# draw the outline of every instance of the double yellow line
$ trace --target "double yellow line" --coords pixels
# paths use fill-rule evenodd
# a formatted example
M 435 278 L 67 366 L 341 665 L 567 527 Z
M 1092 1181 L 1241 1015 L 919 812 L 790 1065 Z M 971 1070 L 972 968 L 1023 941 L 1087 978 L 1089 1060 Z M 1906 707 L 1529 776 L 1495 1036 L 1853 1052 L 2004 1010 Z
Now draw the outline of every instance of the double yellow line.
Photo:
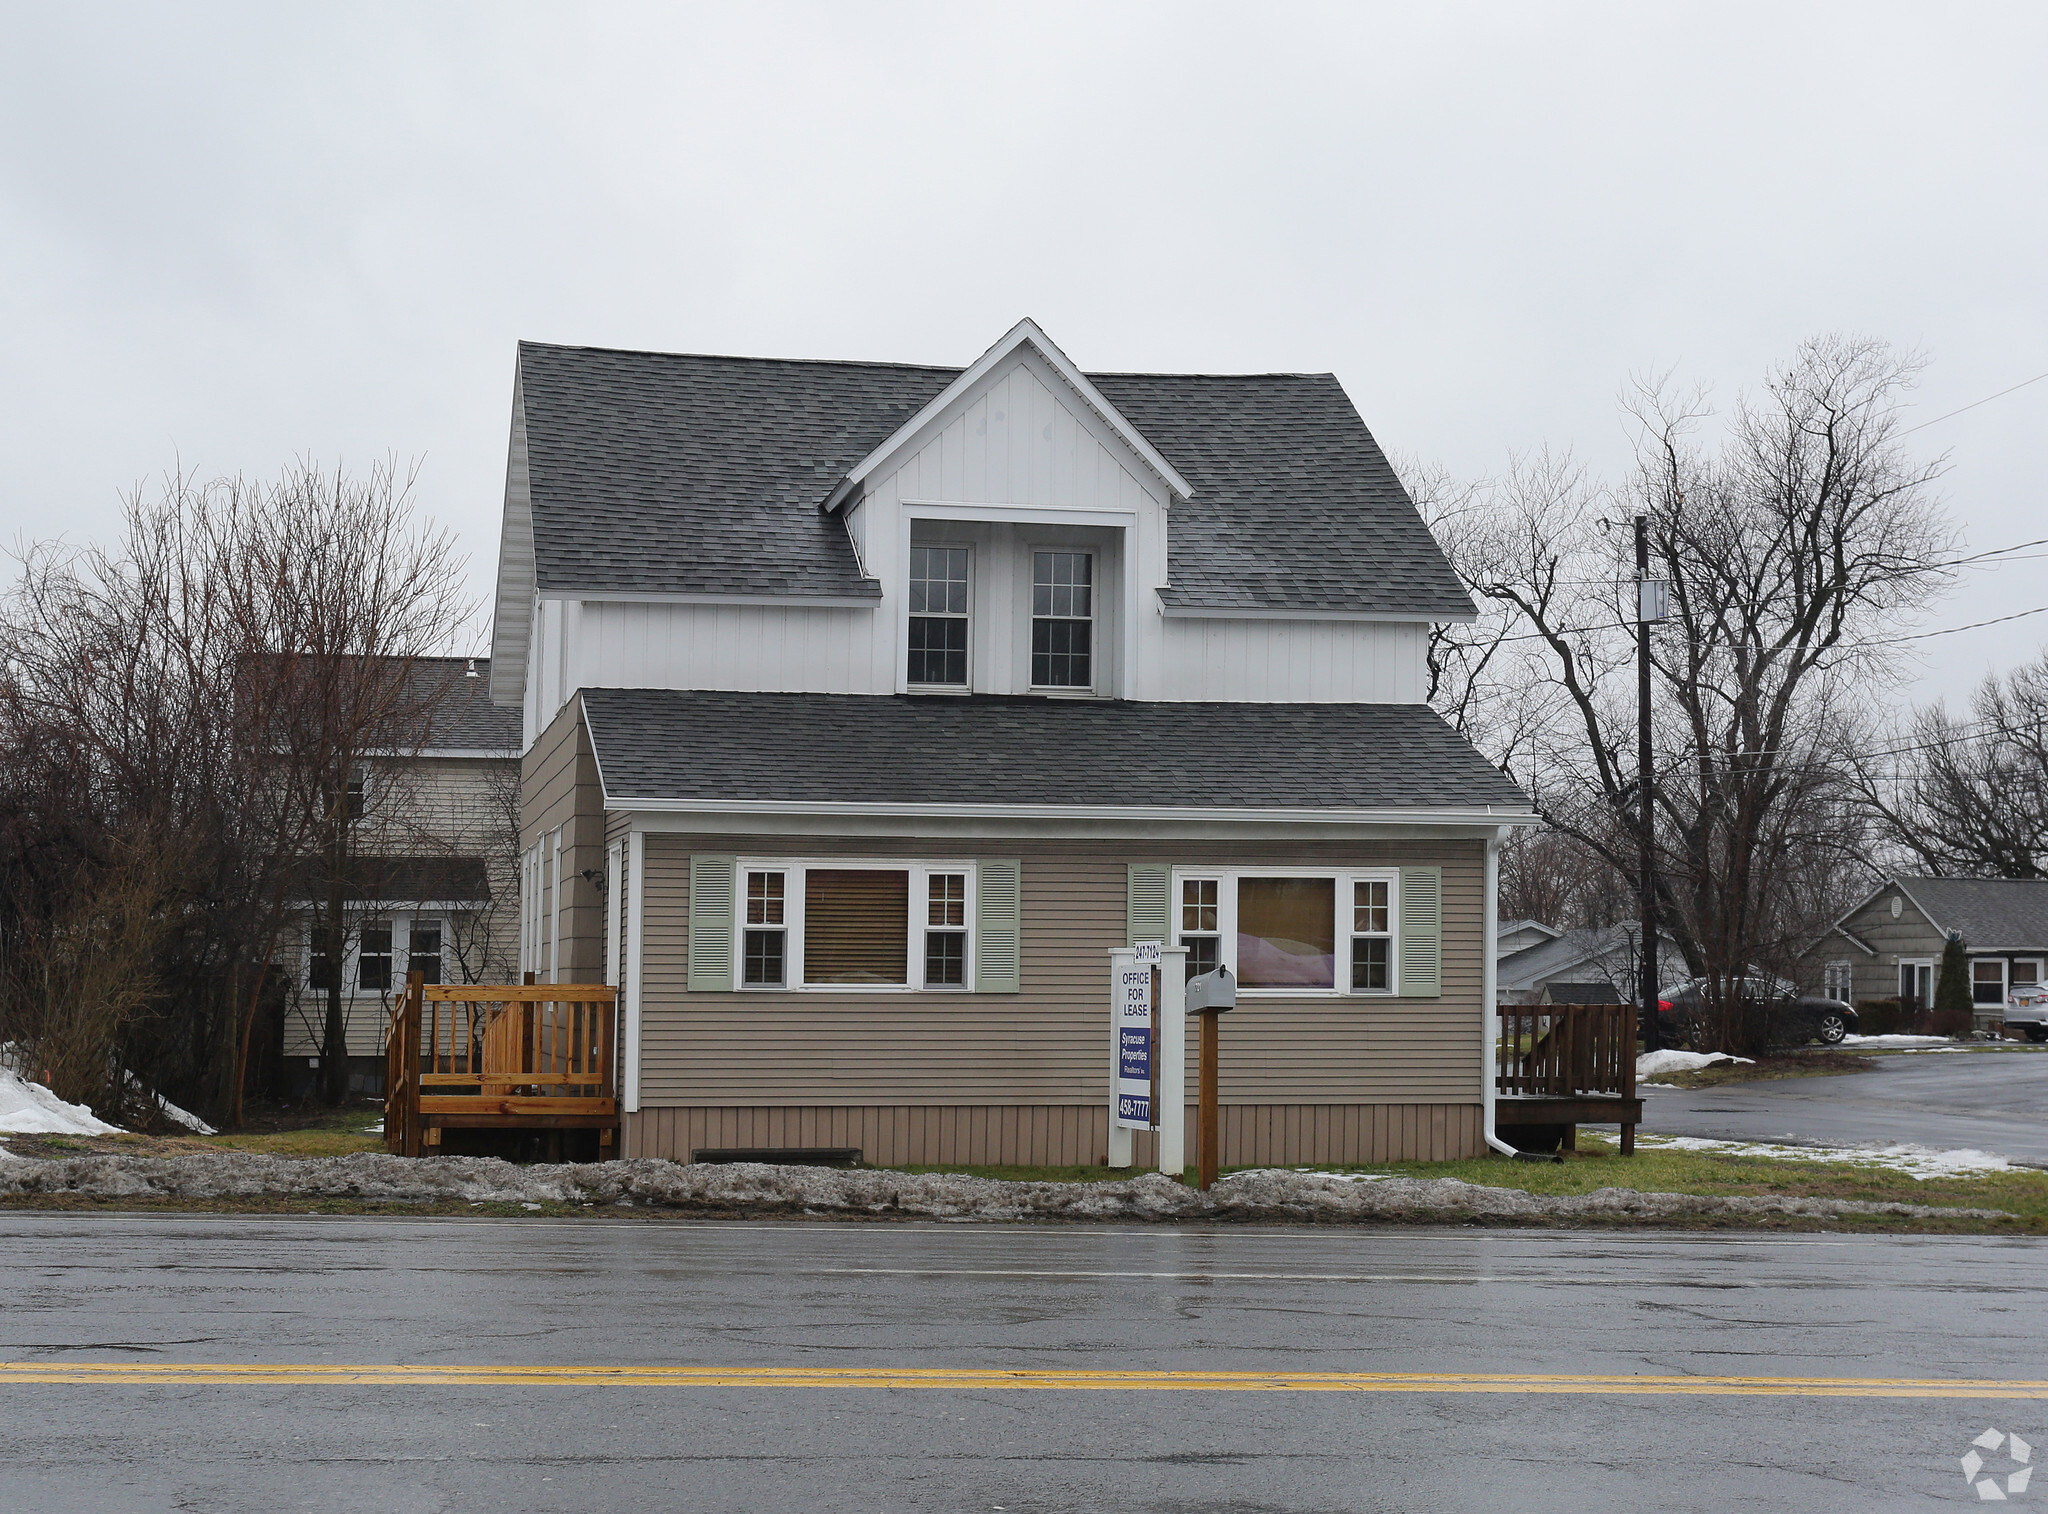
M 422 1365 L 71 1363 L 0 1362 L 0 1384 L 356 1386 L 360 1385 L 765 1388 L 911 1388 L 974 1391 L 1017 1389 L 1168 1391 L 1565 1394 L 1963 1399 L 2048 1399 L 2048 1381 L 1876 1378 L 1301 1372 L 1105 1371 L 1024 1369 Z

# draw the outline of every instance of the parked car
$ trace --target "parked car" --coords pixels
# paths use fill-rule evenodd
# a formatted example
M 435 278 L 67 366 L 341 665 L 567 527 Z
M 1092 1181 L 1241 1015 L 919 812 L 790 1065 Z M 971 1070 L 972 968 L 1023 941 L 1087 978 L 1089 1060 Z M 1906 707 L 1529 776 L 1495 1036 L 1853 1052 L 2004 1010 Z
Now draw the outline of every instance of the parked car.
M 1736 987 L 1742 999 L 1760 1007 L 1767 1016 L 1770 1038 L 1789 1045 L 1815 1041 L 1828 1045 L 1839 1044 L 1847 1035 L 1859 1033 L 1859 1016 L 1853 1006 L 1841 1000 L 1799 992 L 1793 985 L 1774 978 L 1752 977 L 1737 980 Z M 1659 1031 L 1666 1044 L 1684 1044 L 1693 1020 L 1706 1009 L 1709 980 L 1702 976 L 1660 991 L 1658 1003 Z
M 2030 1042 L 2048 1042 L 2048 985 L 2028 984 L 2014 987 L 2006 1000 L 2004 1018 L 2007 1028 L 2021 1030 Z

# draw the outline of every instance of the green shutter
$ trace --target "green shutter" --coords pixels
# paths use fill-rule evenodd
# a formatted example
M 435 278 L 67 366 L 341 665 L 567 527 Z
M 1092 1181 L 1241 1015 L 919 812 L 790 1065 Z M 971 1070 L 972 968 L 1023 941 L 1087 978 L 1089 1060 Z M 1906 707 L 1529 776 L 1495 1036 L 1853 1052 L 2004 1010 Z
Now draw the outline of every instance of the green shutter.
M 979 859 L 976 865 L 975 991 L 983 993 L 1015 993 L 1021 990 L 1021 862 L 1016 859 Z
M 1132 863 L 1128 867 L 1127 904 L 1127 945 L 1149 940 L 1164 943 L 1170 941 L 1169 899 L 1172 869 L 1166 864 Z
M 733 990 L 733 936 L 735 909 L 735 858 L 728 855 L 695 855 L 691 856 L 688 934 L 688 990 L 719 992 Z
M 1399 995 L 1403 997 L 1437 998 L 1441 995 L 1442 926 L 1442 869 L 1437 867 L 1403 867 L 1400 874 L 1399 919 Z

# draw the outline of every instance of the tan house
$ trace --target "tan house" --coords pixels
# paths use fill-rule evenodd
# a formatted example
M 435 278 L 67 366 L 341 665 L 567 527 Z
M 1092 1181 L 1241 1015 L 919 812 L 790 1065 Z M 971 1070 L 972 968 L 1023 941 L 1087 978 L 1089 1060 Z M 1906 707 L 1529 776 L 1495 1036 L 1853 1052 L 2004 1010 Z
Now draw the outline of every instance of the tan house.
M 523 712 L 520 966 L 547 980 L 621 984 L 624 1153 L 688 1158 L 703 1148 L 858 1148 L 869 1163 L 1103 1161 L 1111 1074 L 1108 949 L 1144 939 L 1186 945 L 1192 966 L 1230 965 L 1241 991 L 1222 1033 L 1225 1162 L 1363 1161 L 1476 1154 L 1488 1145 L 1494 852 L 1507 826 L 1531 823 L 1529 801 L 1422 702 L 1429 625 L 1472 617 L 1471 604 L 1349 400 L 1331 375 L 1084 375 L 1029 321 L 965 369 L 520 347 L 491 676 L 493 697 Z
M 417 750 L 371 758 L 351 788 L 356 860 L 347 905 L 347 949 L 340 970 L 352 1092 L 374 1093 L 382 1086 L 385 1023 L 410 970 L 433 982 L 500 982 L 517 971 L 517 785 L 521 746 L 518 714 L 490 701 L 488 658 L 414 658 L 410 676 L 424 686 L 432 723 Z M 306 930 L 298 929 L 286 940 L 280 1045 L 287 1087 L 308 1087 L 318 1066 L 327 1001 L 328 965 Z

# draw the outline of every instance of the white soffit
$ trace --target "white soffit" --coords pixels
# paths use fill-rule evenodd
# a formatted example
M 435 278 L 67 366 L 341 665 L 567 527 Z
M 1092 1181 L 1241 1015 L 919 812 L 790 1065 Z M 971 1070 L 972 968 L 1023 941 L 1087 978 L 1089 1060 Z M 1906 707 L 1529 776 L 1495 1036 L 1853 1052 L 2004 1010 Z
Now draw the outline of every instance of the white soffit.
M 1180 499 L 1192 498 L 1192 487 L 1044 333 L 1037 323 L 1027 316 L 957 378 L 849 471 L 825 502 L 826 511 L 838 510 L 864 481 L 961 396 L 980 383 L 1022 346 L 1030 345 L 1060 377 Z

